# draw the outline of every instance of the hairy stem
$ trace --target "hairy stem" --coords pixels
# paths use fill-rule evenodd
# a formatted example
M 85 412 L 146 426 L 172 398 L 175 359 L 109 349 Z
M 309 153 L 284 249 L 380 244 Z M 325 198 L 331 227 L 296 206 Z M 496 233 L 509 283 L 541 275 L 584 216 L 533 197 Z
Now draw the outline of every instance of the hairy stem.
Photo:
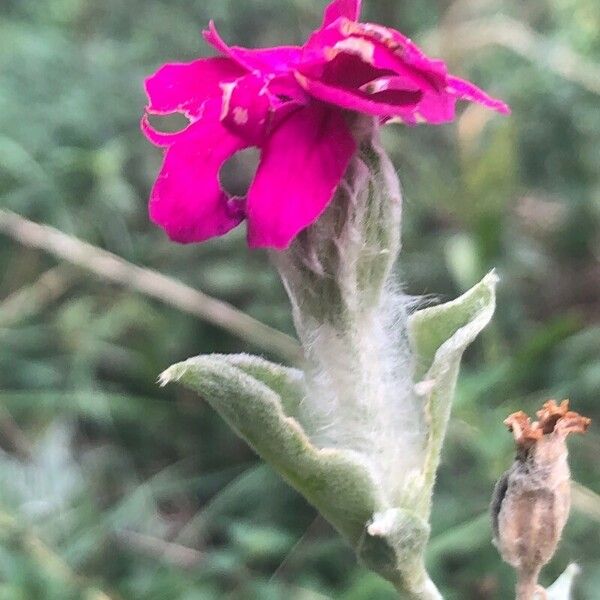
M 397 585 L 395 586 L 400 598 L 403 600 L 443 600 L 443 597 L 433 582 L 432 582 L 426 574 L 422 587 L 418 590 L 413 589 L 408 591 L 404 585 Z
M 516 589 L 516 600 L 535 600 L 541 588 L 538 585 L 538 580 L 540 569 L 523 569 L 519 571 Z M 542 597 L 545 597 L 545 592 Z

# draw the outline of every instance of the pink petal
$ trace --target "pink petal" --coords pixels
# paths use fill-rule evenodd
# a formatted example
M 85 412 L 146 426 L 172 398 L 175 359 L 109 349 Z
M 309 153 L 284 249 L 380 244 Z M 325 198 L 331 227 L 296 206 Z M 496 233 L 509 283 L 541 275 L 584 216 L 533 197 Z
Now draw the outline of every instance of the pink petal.
M 446 93 L 426 93 L 416 108 L 414 114 L 415 118 L 415 122 L 421 123 L 438 124 L 447 123 L 453 121 L 456 115 L 455 108 L 456 102 L 456 98 Z
M 504 103 L 489 96 L 472 84 L 449 75 L 444 61 L 430 58 L 411 41 L 399 32 L 379 25 L 352 22 L 347 19 L 339 19 L 328 27 L 313 34 L 305 48 L 302 61 L 297 67 L 297 80 L 308 93 L 321 100 L 351 110 L 379 116 L 384 120 L 397 119 L 409 124 L 426 122 L 432 124 L 445 123 L 454 120 L 456 100 L 462 99 L 480 103 L 489 108 L 506 113 L 509 109 Z
M 407 106 L 405 110 L 400 110 L 394 114 L 390 113 L 390 117 L 395 120 L 410 124 L 424 123 L 439 124 L 451 121 L 455 116 L 455 110 L 456 98 L 447 93 L 427 90 L 421 93 L 421 98 L 412 106 Z M 384 77 L 366 84 L 363 88 L 381 101 L 395 98 L 399 94 L 401 99 L 403 94 L 411 89 L 416 90 L 417 86 L 411 88 L 404 77 Z
M 304 75 L 312 79 L 316 79 L 330 85 L 352 89 L 356 89 L 376 79 L 389 75 L 395 75 L 394 71 L 379 69 L 357 54 L 344 52 L 330 53 L 329 57 L 323 56 L 320 60 L 307 64 L 300 64 L 297 70 Z
M 264 137 L 270 114 L 271 102 L 265 82 L 262 78 L 252 75 L 247 75 L 233 83 L 223 85 L 223 94 L 221 116 L 222 122 L 230 131 L 243 138 L 253 145 L 260 145 Z
M 148 140 L 157 146 L 162 147 L 167 147 L 174 143 L 177 139 L 186 134 L 192 125 L 189 125 L 181 131 L 175 132 L 162 132 L 154 128 L 149 121 L 147 115 L 144 115 L 141 120 L 141 129 Z
M 411 108 L 405 112 L 399 111 L 395 114 L 391 114 L 387 117 L 384 117 L 383 122 L 387 123 L 391 122 L 400 123 L 411 125 L 423 124 L 436 125 L 444 124 L 453 121 L 456 115 L 455 108 L 456 100 L 452 98 L 448 98 L 441 96 L 435 97 L 431 95 L 425 95 L 421 101 L 417 106 Z
M 302 61 L 297 69 L 314 77 L 314 71 L 320 67 L 324 69 L 329 83 L 334 83 L 332 76 L 327 74 L 333 68 L 322 66 L 341 61 L 342 57 L 354 57 L 354 67 L 346 69 L 337 69 L 341 73 L 356 73 L 358 68 L 367 73 L 369 68 L 373 74 L 371 80 L 386 74 L 404 77 L 406 81 L 405 85 L 424 90 L 439 91 L 445 88 L 446 69 L 443 62 L 426 57 L 404 36 L 386 28 L 343 20 L 326 29 L 319 31 L 312 35 L 305 49 Z M 400 36 L 406 42 L 402 45 L 396 39 L 394 34 Z M 365 66 L 361 67 L 357 64 L 360 59 Z
M 303 102 L 291 101 L 280 104 L 273 112 L 269 121 L 269 130 L 272 132 L 276 131 L 292 114 L 310 103 L 312 104 L 314 100 L 307 96 L 307 101 Z
M 419 66 L 406 60 L 395 52 L 390 51 L 387 47 L 374 43 L 373 59 L 373 63 L 377 68 L 392 71 L 399 77 L 403 78 L 406 85 L 416 86 L 423 91 L 438 92 L 444 89 L 446 75 L 439 72 L 438 61 L 429 60 Z
M 342 113 L 319 103 L 314 103 L 298 110 L 282 123 L 266 142 L 257 174 L 249 191 L 247 206 L 248 230 L 248 242 L 251 247 L 270 247 L 278 249 L 285 249 L 300 231 L 316 221 L 330 202 L 356 148 L 355 143 Z
M 415 108 L 422 97 L 422 92 L 418 90 L 395 90 L 390 93 L 383 92 L 370 94 L 359 89 L 355 90 L 335 86 L 297 74 L 297 79 L 307 92 L 320 100 L 339 107 L 375 116 L 388 117 L 396 115 L 404 115 L 406 111 Z
M 446 65 L 443 61 L 429 57 L 411 40 L 398 31 L 381 25 L 369 23 L 347 23 L 341 27 L 347 36 L 356 37 L 369 40 L 381 49 L 385 49 L 392 55 L 397 57 L 406 65 L 420 72 L 428 74 L 436 79 L 445 78 L 447 71 Z
M 206 99 L 221 95 L 220 84 L 223 82 L 232 81 L 243 75 L 243 71 L 232 59 L 218 58 L 201 59 L 188 63 L 173 63 L 164 65 L 153 75 L 146 79 L 145 83 L 146 91 L 150 102 L 146 111 L 157 114 L 167 114 L 175 112 L 181 112 L 193 118 L 198 115 Z
M 375 46 L 373 64 L 379 68 L 393 69 L 397 74 L 414 83 L 421 82 L 425 95 L 421 112 L 429 123 L 447 122 L 454 118 L 454 105 L 451 98 L 467 100 L 478 103 L 503 114 L 510 114 L 510 109 L 505 103 L 488 95 L 472 83 L 450 75 L 444 61 L 427 56 L 421 49 L 408 38 L 396 30 L 372 24 L 353 23 L 345 25 L 345 30 L 353 37 L 359 37 L 372 42 Z M 450 99 L 442 97 L 450 95 Z
M 492 97 L 470 82 L 461 79 L 454 76 L 448 76 L 447 81 L 447 86 L 446 91 L 459 99 L 466 100 L 477 103 L 503 114 L 510 114 L 510 107 L 502 101 Z
M 208 43 L 220 52 L 233 60 L 240 66 L 249 71 L 258 71 L 264 75 L 280 73 L 288 71 L 301 59 L 302 48 L 293 46 L 286 46 L 254 50 L 235 46 L 231 47 L 226 44 L 220 36 L 217 31 L 213 21 L 210 21 L 208 30 L 203 32 L 203 36 Z
M 268 85 L 268 90 L 272 95 L 280 98 L 283 102 L 292 100 L 301 104 L 306 104 L 310 99 L 306 92 L 299 85 L 292 71 L 288 73 L 277 75 L 269 80 Z
M 334 0 L 325 9 L 322 28 L 325 28 L 337 20 L 342 17 L 349 19 L 353 21 L 357 21 L 359 17 L 361 8 L 361 0 Z
M 231 133 L 215 118 L 204 118 L 190 126 L 167 150 L 161 171 L 151 193 L 149 208 L 151 220 L 163 228 L 172 240 L 182 243 L 199 242 L 215 236 L 223 235 L 240 223 L 244 215 L 235 207 L 235 203 L 221 188 L 217 176 L 223 163 L 236 152 L 248 146 L 247 142 Z M 217 110 L 210 110 L 214 116 Z
M 433 87 L 425 79 L 426 87 L 421 79 L 413 77 L 398 77 L 393 69 L 398 67 L 392 64 L 390 69 L 381 69 L 374 66 L 375 46 L 370 41 L 349 38 L 323 50 L 323 62 L 318 62 L 316 54 L 312 55 L 313 62 L 300 64 L 296 77 L 301 86 L 310 94 L 323 101 L 348 109 L 381 117 L 406 115 L 408 107 L 416 107 L 423 94 L 422 89 Z M 387 81 L 399 82 L 392 89 L 388 89 Z

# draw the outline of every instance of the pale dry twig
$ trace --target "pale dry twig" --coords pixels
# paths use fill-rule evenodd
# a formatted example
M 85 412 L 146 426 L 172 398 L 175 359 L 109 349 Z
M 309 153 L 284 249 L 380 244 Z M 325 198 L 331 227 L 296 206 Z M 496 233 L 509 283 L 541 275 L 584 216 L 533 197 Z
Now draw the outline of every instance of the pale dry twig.
M 0 230 L 22 244 L 43 250 L 55 256 L 85 269 L 107 280 L 124 286 L 198 317 L 222 328 L 256 346 L 279 355 L 294 363 L 300 359 L 301 353 L 298 343 L 291 337 L 253 318 L 225 302 L 216 299 L 177 280 L 153 270 L 135 265 L 112 253 L 94 246 L 47 225 L 38 224 L 8 210 L 0 209 Z

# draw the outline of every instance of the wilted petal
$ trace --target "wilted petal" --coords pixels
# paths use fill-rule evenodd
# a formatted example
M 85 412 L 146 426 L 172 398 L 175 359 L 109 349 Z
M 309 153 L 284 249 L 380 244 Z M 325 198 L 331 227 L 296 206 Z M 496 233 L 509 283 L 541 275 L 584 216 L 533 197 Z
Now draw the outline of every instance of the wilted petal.
M 326 208 L 357 147 L 342 113 L 319 103 L 314 104 L 300 109 L 287 118 L 271 136 L 264 147 L 260 165 L 248 195 L 247 216 L 249 222 L 248 239 L 250 246 L 284 249 L 299 232 L 314 222 Z
M 173 63 L 164 65 L 153 75 L 146 79 L 145 83 L 146 91 L 150 102 L 146 111 L 157 114 L 167 114 L 175 112 L 181 112 L 193 118 L 198 116 L 205 101 L 210 98 L 221 95 L 220 83 L 224 82 L 233 81 L 245 73 L 232 59 L 218 57 L 198 60 L 188 63 Z
M 188 127 L 167 150 L 161 171 L 151 193 L 149 210 L 152 221 L 164 228 L 171 239 L 181 243 L 199 242 L 225 233 L 240 223 L 243 216 L 220 187 L 218 176 L 222 164 L 236 152 L 248 146 L 247 142 L 231 133 L 218 119 L 218 104 L 210 108 L 201 120 Z
M 301 47 L 291 46 L 284 46 L 272 48 L 258 49 L 248 49 L 241 47 L 227 45 L 217 32 L 214 22 L 210 21 L 208 30 L 203 32 L 203 36 L 207 42 L 220 52 L 233 60 L 240 66 L 249 71 L 258 71 L 264 74 L 271 74 L 289 71 L 300 59 L 302 51 Z
M 326 7 L 324 13 L 324 17 L 322 25 L 323 28 L 327 27 L 338 19 L 342 17 L 355 21 L 359 18 L 361 7 L 361 0 L 335 0 Z
M 459 99 L 466 100 L 477 103 L 503 114 L 510 114 L 510 107 L 502 101 L 492 97 L 487 94 L 482 90 L 473 84 L 465 80 L 452 76 L 448 76 L 447 81 L 447 86 L 446 91 Z

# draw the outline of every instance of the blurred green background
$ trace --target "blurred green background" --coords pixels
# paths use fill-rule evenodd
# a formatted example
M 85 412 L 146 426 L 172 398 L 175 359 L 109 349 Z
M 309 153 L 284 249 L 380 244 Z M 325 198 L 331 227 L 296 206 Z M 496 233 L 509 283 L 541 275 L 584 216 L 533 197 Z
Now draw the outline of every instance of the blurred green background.
M 169 364 L 198 353 L 252 351 L 279 360 L 281 356 L 238 338 L 220 326 L 124 288 L 0 233 L 0 600 L 194 600 L 198 599 L 383 600 L 395 597 L 387 584 L 356 565 L 351 552 L 315 511 L 252 453 L 203 402 L 177 387 L 160 390 L 156 376 Z M 596 0 L 365 0 L 365 17 L 403 30 L 463 75 L 512 104 L 510 119 L 466 106 L 456 123 L 441 127 L 387 128 L 384 139 L 402 178 L 405 194 L 404 247 L 399 270 L 407 292 L 452 299 L 495 266 L 501 277 L 497 318 L 466 356 L 437 486 L 428 561 L 432 575 L 449 600 L 511 598 L 514 575 L 494 550 L 486 512 L 494 481 L 512 461 L 513 445 L 501 421 L 515 409 L 533 412 L 545 399 L 570 397 L 574 408 L 600 422 L 600 3 Z M 264 253 L 246 250 L 243 228 L 202 246 L 173 245 L 148 222 L 145 203 L 162 157 L 139 133 L 138 122 L 145 101 L 141 80 L 161 64 L 210 54 L 198 32 L 213 17 L 227 40 L 257 46 L 301 41 L 320 21 L 324 0 L 2 0 L 0 7 L 0 206 L 57 228 L 135 263 L 157 270 L 227 302 L 275 328 L 292 334 L 290 311 L 283 290 Z M 547 585 L 573 560 L 583 567 L 576 598 L 600 599 L 600 435 L 596 424 L 587 436 L 571 439 L 572 472 L 577 483 L 572 514 L 559 550 L 542 577 Z M 239 192 L 247 182 L 251 156 L 227 168 L 227 186 Z

